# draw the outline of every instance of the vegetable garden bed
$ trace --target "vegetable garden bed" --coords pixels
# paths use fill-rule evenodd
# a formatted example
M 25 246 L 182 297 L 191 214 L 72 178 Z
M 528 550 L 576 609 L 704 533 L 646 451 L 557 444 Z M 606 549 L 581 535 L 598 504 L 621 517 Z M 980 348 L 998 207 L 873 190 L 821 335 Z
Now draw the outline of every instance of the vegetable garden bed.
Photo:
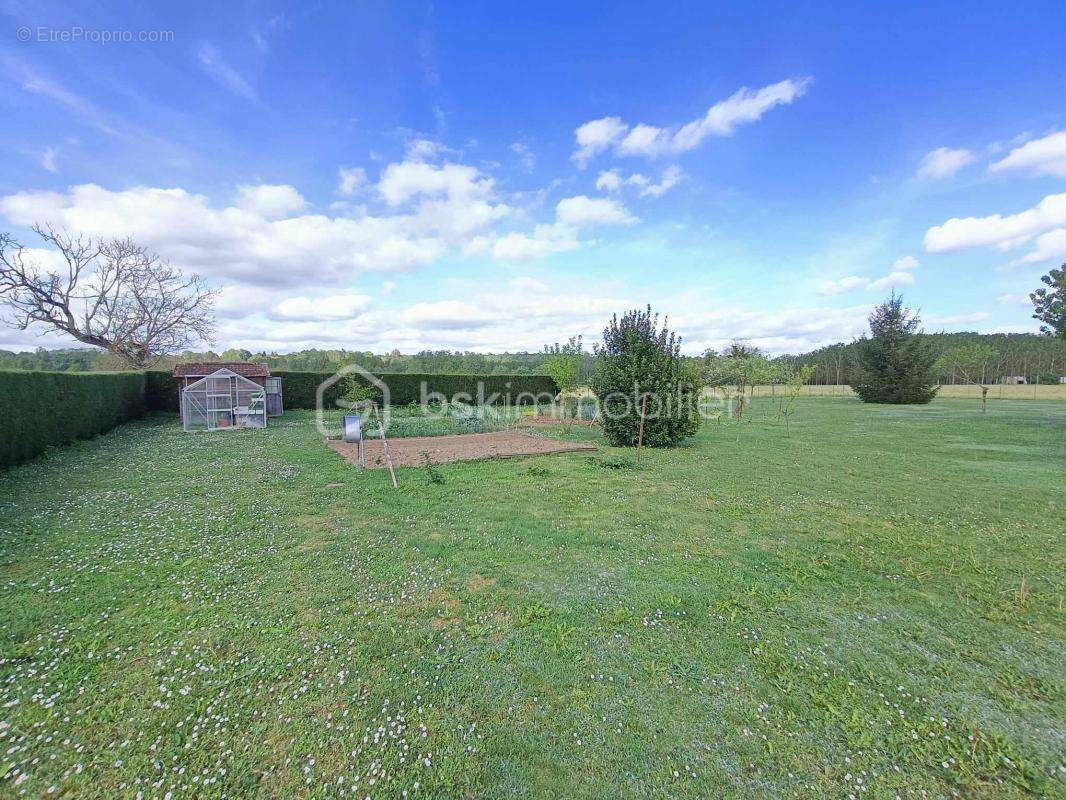
M 422 437 L 388 438 L 389 454 L 395 466 L 420 466 L 427 457 L 433 463 L 503 458 L 598 449 L 593 443 L 578 441 L 561 441 L 536 437 L 516 431 L 499 431 L 495 432 Z M 368 468 L 384 468 L 385 464 L 381 440 L 372 439 L 364 441 L 365 463 Z M 358 445 L 337 440 L 328 440 L 328 445 L 352 464 L 358 463 Z

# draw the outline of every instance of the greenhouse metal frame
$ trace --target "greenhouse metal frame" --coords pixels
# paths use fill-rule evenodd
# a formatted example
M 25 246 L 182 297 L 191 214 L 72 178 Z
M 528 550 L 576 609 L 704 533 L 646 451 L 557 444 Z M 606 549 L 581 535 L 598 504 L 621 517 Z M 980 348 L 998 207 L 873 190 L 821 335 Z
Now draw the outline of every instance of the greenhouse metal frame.
M 228 369 L 222 368 L 182 388 L 180 408 L 184 431 L 215 430 L 241 428 L 266 428 L 267 422 L 265 387 Z

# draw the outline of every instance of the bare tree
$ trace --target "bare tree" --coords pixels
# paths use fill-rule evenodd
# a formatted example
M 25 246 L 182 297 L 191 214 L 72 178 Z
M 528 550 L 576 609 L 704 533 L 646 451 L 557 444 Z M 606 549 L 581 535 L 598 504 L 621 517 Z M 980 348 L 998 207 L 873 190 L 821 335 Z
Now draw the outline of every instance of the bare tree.
M 66 266 L 55 270 L 41 265 L 35 256 L 9 234 L 0 234 L 0 307 L 9 311 L 7 323 L 23 331 L 38 324 L 69 335 L 83 343 L 106 349 L 134 367 L 144 369 L 160 358 L 187 348 L 198 340 L 211 341 L 214 327 L 213 306 L 217 291 L 208 288 L 196 274 L 188 278 L 153 252 L 127 238 L 104 241 L 73 234 L 47 226 L 35 225 L 33 230 L 61 256 Z
M 982 413 L 987 411 L 987 396 L 992 378 L 993 367 L 1000 358 L 1000 354 L 996 349 L 984 344 L 975 344 L 954 347 L 945 351 L 940 357 L 938 364 L 941 371 L 950 370 L 953 382 L 959 376 L 964 383 L 978 386 L 981 391 Z

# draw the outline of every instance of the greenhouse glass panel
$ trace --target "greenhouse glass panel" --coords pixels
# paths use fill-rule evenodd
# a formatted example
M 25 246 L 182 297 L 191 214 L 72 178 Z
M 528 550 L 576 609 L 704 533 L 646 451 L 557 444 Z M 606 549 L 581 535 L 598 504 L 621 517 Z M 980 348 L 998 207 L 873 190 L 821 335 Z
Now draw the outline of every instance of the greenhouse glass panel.
M 181 412 L 183 427 L 185 431 L 266 427 L 266 413 L 265 390 L 261 385 L 230 370 L 223 368 L 190 384 L 181 391 Z

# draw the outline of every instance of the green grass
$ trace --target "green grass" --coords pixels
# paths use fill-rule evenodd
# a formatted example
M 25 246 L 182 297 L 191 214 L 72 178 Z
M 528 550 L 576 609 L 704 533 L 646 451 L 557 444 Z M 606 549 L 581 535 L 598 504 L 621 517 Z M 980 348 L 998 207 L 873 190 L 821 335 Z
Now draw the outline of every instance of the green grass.
M 1064 797 L 1066 714 L 1063 507 L 1066 485 L 1066 405 L 996 401 L 983 417 L 971 400 L 938 400 L 928 407 L 878 408 L 847 398 L 801 398 L 790 438 L 759 400 L 754 423 L 710 423 L 684 447 L 646 451 L 638 469 L 617 451 L 437 466 L 444 483 L 430 483 L 422 469 L 399 469 L 399 492 L 381 470 L 358 472 L 320 442 L 309 413 L 291 413 L 267 430 L 184 434 L 170 417 L 131 424 L 0 476 L 0 795 L 94 797 L 468 797 L 473 798 Z

